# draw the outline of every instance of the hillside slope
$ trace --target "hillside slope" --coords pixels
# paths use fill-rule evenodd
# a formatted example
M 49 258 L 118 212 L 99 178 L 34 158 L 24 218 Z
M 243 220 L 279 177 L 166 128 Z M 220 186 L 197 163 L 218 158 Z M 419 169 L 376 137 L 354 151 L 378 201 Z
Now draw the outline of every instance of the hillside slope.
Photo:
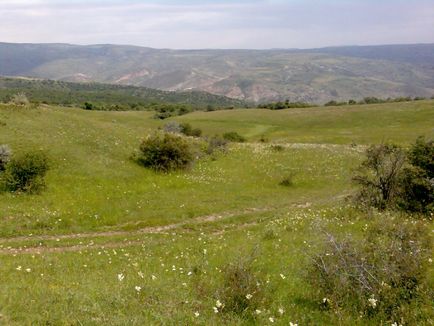
M 0 75 L 11 76 L 27 76 L 67 81 L 93 81 L 126 85 L 133 85 L 168 90 L 199 90 L 234 98 L 255 101 L 269 101 L 289 99 L 290 101 L 323 102 L 342 99 L 360 99 L 366 96 L 387 97 L 412 96 L 432 96 L 434 92 L 434 44 L 416 45 L 329 48 L 306 50 L 178 50 L 156 49 L 132 46 L 100 45 L 81 46 L 64 44 L 18 44 L 0 43 Z

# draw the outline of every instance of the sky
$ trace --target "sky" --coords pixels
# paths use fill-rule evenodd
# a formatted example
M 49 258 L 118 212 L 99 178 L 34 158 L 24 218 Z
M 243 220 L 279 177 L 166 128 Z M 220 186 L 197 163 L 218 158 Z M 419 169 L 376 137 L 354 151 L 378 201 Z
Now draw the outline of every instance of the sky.
M 272 48 L 311 48 L 329 46 L 422 43 L 434 43 L 434 0 L 231 0 L 212 1 L 208 0 L 16 0 L 0 0 L 0 42 L 96 44 L 126 44 L 160 48 L 186 49 L 213 48 L 263 49 Z

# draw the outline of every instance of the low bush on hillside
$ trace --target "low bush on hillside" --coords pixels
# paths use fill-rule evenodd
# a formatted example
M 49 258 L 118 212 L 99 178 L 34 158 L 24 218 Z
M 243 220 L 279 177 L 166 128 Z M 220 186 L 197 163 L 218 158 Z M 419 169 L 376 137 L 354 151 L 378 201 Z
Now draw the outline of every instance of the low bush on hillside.
M 188 123 L 183 123 L 180 125 L 181 129 L 181 133 L 182 133 L 187 136 L 198 137 L 200 137 L 202 134 L 202 130 L 198 128 L 194 128 Z
M 266 300 L 265 290 L 266 282 L 259 272 L 253 268 L 254 254 L 244 257 L 239 257 L 233 262 L 225 266 L 222 270 L 223 274 L 223 278 L 221 286 L 217 292 L 218 301 L 214 310 L 226 313 L 232 313 L 248 319 L 254 317 L 258 308 L 263 307 Z
M 22 106 L 30 104 L 29 103 L 29 101 L 27 97 L 24 93 L 18 93 L 14 95 L 13 95 L 10 100 L 9 102 L 12 104 L 18 105 Z
M 227 148 L 228 142 L 227 140 L 219 136 L 215 136 L 213 137 L 208 139 L 207 142 L 206 150 L 206 154 L 211 155 L 217 152 L 226 152 Z
M 5 169 L 6 165 L 10 160 L 11 155 L 11 151 L 8 145 L 0 145 L 0 171 L 2 171 Z
M 356 197 L 356 201 L 364 206 L 373 207 L 379 209 L 396 208 L 411 212 L 426 214 L 434 211 L 434 141 L 427 141 L 423 138 L 418 138 L 407 152 L 395 145 L 385 144 L 371 146 L 367 151 L 365 158 L 353 179 L 359 186 L 359 191 Z
M 182 127 L 181 129 L 181 125 L 177 122 L 175 121 L 171 121 L 167 123 L 162 128 L 164 132 L 177 134 L 181 133 Z
M 344 238 L 339 238 L 331 234 L 326 234 L 322 251 L 312 256 L 312 264 L 308 274 L 308 280 L 318 292 L 323 307 L 335 310 L 346 309 L 357 315 L 378 320 L 417 325 L 418 319 L 415 306 L 429 302 L 430 292 L 427 283 L 427 268 L 431 254 L 432 246 L 426 226 L 421 222 L 407 221 L 398 219 L 386 220 L 382 219 L 375 222 L 366 230 L 364 238 L 358 239 L 350 235 Z
M 30 152 L 12 157 L 5 167 L 5 170 L 2 174 L 2 183 L 5 190 L 13 192 L 25 192 L 34 193 L 39 191 L 45 187 L 45 183 L 44 178 L 49 168 L 48 159 L 47 155 L 44 152 L 36 151 L 34 152 Z
M 242 136 L 236 132 L 227 132 L 223 134 L 223 138 L 231 142 L 239 142 L 241 143 L 246 141 L 246 139 Z
M 290 187 L 294 185 L 294 173 L 293 175 L 292 173 L 287 175 L 280 181 L 279 185 L 286 187 Z
M 188 141 L 182 137 L 169 133 L 155 133 L 141 142 L 139 153 L 136 158 L 137 162 L 145 167 L 150 168 L 156 171 L 167 172 L 177 170 L 185 169 L 191 165 L 194 159 L 194 156 L 192 148 Z

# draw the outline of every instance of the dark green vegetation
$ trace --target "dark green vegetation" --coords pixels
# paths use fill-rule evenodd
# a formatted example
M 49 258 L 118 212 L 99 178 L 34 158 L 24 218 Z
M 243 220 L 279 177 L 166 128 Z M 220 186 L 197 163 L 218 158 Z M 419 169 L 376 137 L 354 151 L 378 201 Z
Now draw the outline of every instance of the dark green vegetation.
M 360 204 L 379 209 L 394 208 L 401 208 L 408 211 L 428 214 L 434 211 L 434 141 L 427 141 L 421 136 L 410 148 L 407 153 L 404 149 L 399 146 L 391 144 L 372 145 L 367 151 L 366 158 L 362 163 L 357 174 L 353 179 L 360 187 L 360 191 L 357 195 L 357 200 Z
M 71 106 L 81 106 L 85 109 L 92 110 L 107 110 L 114 111 L 137 110 L 145 110 L 149 109 L 161 112 L 171 111 L 183 109 L 185 113 L 195 109 L 200 109 L 204 110 L 211 106 L 216 109 L 225 108 L 231 106 L 242 107 L 246 105 L 243 102 L 225 97 L 198 91 L 178 92 L 163 91 L 142 87 L 93 83 L 76 83 L 48 80 L 41 80 L 18 78 L 8 78 L 0 77 L 0 102 L 7 102 L 13 99 L 16 94 L 25 94 L 31 102 Z
M 140 151 L 136 158 L 137 162 L 145 167 L 150 168 L 156 171 L 166 172 L 185 169 L 191 165 L 194 159 L 194 150 L 189 142 L 182 137 L 169 133 L 159 134 L 161 133 L 156 133 L 143 140 L 140 146 Z
M 306 50 L 181 50 L 155 49 L 131 46 L 99 45 L 82 46 L 63 44 L 16 44 L 0 43 L 0 62 L 8 63 L 0 66 L 0 75 L 34 77 L 67 81 L 96 82 L 141 86 L 166 90 L 199 90 L 254 102 L 286 101 L 292 102 L 325 103 L 332 100 L 339 102 L 353 99 L 358 101 L 369 95 L 380 98 L 413 96 L 430 97 L 434 95 L 434 45 L 430 44 L 391 46 L 342 47 Z
M 15 156 L 10 159 L 4 167 L 4 172 L 0 174 L 0 181 L 1 185 L 5 190 L 13 192 L 24 192 L 35 193 L 41 190 L 45 185 L 44 177 L 47 172 L 49 167 L 48 158 L 44 152 L 34 151 Z
M 351 181 L 355 171 L 366 158 L 366 150 L 371 144 L 394 143 L 406 153 L 405 167 L 430 173 L 434 117 L 434 101 L 425 101 L 280 110 L 240 109 L 190 113 L 161 120 L 154 118 L 154 112 L 138 111 L 107 112 L 40 105 L 0 105 L 0 144 L 7 144 L 16 158 L 36 148 L 48 153 L 50 167 L 45 178 L 46 188 L 38 194 L 0 192 L 0 324 L 13 325 L 34 324 L 179 325 L 289 325 L 293 323 L 300 325 L 430 325 L 434 319 L 432 305 L 433 274 L 432 255 L 432 220 L 429 214 L 409 214 L 395 208 L 359 210 L 347 201 L 357 190 Z M 212 155 L 197 155 L 191 168 L 162 173 L 144 168 L 131 159 L 131 155 L 148 135 L 153 135 L 160 128 Z M 202 138 L 182 136 L 181 129 L 186 124 L 202 130 Z M 221 135 L 234 131 L 246 139 L 245 143 L 226 142 Z M 329 274 L 314 268 L 315 257 L 322 257 Z

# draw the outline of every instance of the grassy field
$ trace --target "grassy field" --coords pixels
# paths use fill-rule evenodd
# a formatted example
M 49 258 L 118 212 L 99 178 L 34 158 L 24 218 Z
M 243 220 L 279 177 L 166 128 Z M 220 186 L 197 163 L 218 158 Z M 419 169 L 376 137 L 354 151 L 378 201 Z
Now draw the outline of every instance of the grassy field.
M 51 168 L 47 176 L 47 189 L 39 195 L 0 194 L 0 324 L 11 325 L 205 325 L 240 324 L 367 325 L 368 321 L 342 311 L 338 314 L 320 309 L 317 293 L 304 282 L 308 251 L 315 247 L 320 226 L 327 226 L 341 233 L 364 234 L 365 225 L 376 219 L 388 218 L 380 214 L 367 218 L 348 206 L 345 199 L 353 190 L 350 180 L 353 170 L 361 160 L 365 145 L 389 140 L 407 146 L 419 135 L 434 137 L 434 100 L 408 103 L 282 110 L 238 110 L 194 113 L 172 119 L 202 128 L 206 136 L 235 130 L 248 139 L 246 144 L 231 144 L 228 153 L 199 160 L 189 171 L 166 174 L 155 173 L 140 167 L 130 158 L 144 137 L 166 122 L 153 119 L 151 112 L 98 112 L 42 106 L 34 109 L 0 106 L 0 143 L 7 144 L 17 153 L 32 149 L 44 149 L 49 153 Z M 254 265 L 266 281 L 264 285 L 267 300 L 260 304 L 255 319 L 244 319 L 234 314 L 214 313 L 213 308 L 221 298 L 222 272 L 226 264 L 251 254 L 255 254 Z M 294 175 L 294 185 L 288 188 L 278 184 L 287 175 Z M 434 318 L 421 320 L 419 324 L 432 325 Z M 282 152 L 272 149 L 275 142 L 283 145 Z M 256 142 L 263 136 L 269 139 L 268 143 Z M 434 307 L 423 306 L 416 309 L 429 311 Z M 389 326 L 395 321 L 383 321 Z

